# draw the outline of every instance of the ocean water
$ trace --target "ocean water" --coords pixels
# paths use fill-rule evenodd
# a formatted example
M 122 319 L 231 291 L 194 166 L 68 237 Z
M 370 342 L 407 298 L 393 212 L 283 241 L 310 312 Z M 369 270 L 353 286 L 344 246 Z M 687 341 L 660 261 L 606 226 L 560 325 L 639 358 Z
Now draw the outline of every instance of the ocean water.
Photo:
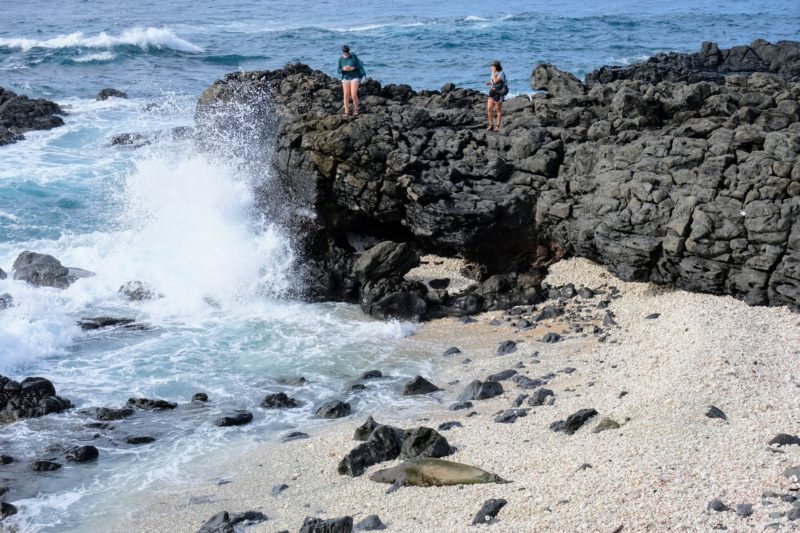
M 7 271 L 23 249 L 53 254 L 65 264 L 96 272 L 65 290 L 34 288 L 12 280 L 0 281 L 0 291 L 13 294 L 17 306 L 0 312 L 0 373 L 17 378 L 35 374 L 47 377 L 78 407 L 65 415 L 26 421 L 0 428 L 0 451 L 18 458 L 17 464 L 0 467 L 0 483 L 15 487 L 6 498 L 19 506 L 20 514 L 4 523 L 25 531 L 99 531 L 103 520 L 131 512 L 130 504 L 149 491 L 192 482 L 195 465 L 206 459 L 217 461 L 289 431 L 324 423 L 310 417 L 310 406 L 325 398 L 349 398 L 357 414 L 390 408 L 414 408 L 420 401 L 399 400 L 398 389 L 406 376 L 434 371 L 440 348 L 409 343 L 414 324 L 373 321 L 351 305 L 292 302 L 293 232 L 262 217 L 255 209 L 254 189 L 271 178 L 236 159 L 198 151 L 190 142 L 162 134 L 153 144 L 136 150 L 109 146 L 112 135 L 128 132 L 155 132 L 192 124 L 195 100 L 205 86 L 232 70 L 274 68 L 298 60 L 333 74 L 340 45 L 348 42 L 377 80 L 435 89 L 447 82 L 482 89 L 489 60 L 502 59 L 514 93 L 529 92 L 529 74 L 537 61 L 549 61 L 580 76 L 602 64 L 630 64 L 662 50 L 695 51 L 705 39 L 729 46 L 759 39 L 800 39 L 800 9 L 795 1 L 685 1 L 428 2 L 234 1 L 145 0 L 131 4 L 101 0 L 62 0 L 55 9 L 49 1 L 33 0 L 4 4 L 0 16 L 0 85 L 25 94 L 57 100 L 68 112 L 65 127 L 27 134 L 26 141 L 0 148 L 0 267 Z M 181 404 L 169 413 L 136 415 L 110 435 L 86 428 L 86 409 L 98 406 L 119 407 L 132 396 L 160 397 Z M 59 447 L 92 442 L 100 449 L 101 461 L 31 478 L 26 469 L 29 460 L 59 456 Z M 148 326 L 144 331 L 117 329 L 83 332 L 75 324 L 79 318 L 98 315 L 128 316 Z M 303 409 L 271 414 L 254 407 L 267 392 L 288 391 L 306 403 Z M 153 302 L 128 303 L 117 291 L 128 280 L 147 280 L 163 297 Z M 256 421 L 242 428 L 219 429 L 210 422 L 220 413 L 233 408 L 251 408 Z M 369 368 L 379 368 L 392 375 L 358 396 L 344 392 L 349 381 Z M 131 98 L 94 102 L 94 95 L 107 85 L 126 91 Z M 125 434 L 155 436 L 156 443 L 134 448 L 119 441 Z M 196 391 L 207 391 L 212 401 L 200 408 L 187 403 Z M 281 379 L 305 376 L 310 384 L 299 388 L 285 385 Z M 237 146 L 220 147 L 224 153 L 241 153 Z

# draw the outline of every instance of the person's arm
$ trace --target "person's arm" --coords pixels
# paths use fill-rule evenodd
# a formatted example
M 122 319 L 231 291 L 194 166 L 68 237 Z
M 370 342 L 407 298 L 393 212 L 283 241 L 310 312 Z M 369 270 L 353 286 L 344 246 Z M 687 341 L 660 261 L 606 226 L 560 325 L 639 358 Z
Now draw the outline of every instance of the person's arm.
M 340 77 L 344 76 L 343 75 L 342 64 L 342 60 L 341 56 L 338 60 L 337 72 Z

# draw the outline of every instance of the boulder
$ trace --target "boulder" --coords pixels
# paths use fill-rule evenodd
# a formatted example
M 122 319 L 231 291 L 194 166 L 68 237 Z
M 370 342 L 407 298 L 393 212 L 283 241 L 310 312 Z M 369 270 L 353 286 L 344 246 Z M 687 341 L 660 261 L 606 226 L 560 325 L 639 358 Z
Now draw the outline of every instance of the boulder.
M 253 418 L 253 416 L 251 412 L 244 410 L 237 410 L 222 416 L 215 421 L 215 425 L 220 427 L 237 426 L 245 425 L 251 422 Z
M 450 455 L 456 450 L 449 445 L 446 438 L 431 428 L 425 427 L 418 427 L 405 432 L 400 453 L 401 459 L 426 458 L 438 458 Z
M 17 513 L 17 508 L 13 505 L 9 503 L 4 501 L 0 501 L 0 520 L 2 520 Z
M 421 376 L 417 375 L 409 381 L 404 384 L 403 394 L 404 396 L 428 394 L 442 390 Z
M 396 276 L 402 276 L 412 268 L 418 265 L 420 261 L 419 253 L 408 244 L 389 241 L 383 241 L 370 248 L 355 261 L 353 268 L 355 274 L 362 284 L 384 278 Z
M 142 301 L 157 299 L 159 296 L 151 286 L 143 282 L 136 280 L 125 283 L 125 284 L 120 287 L 118 292 L 126 297 L 131 301 Z
M 554 403 L 555 397 L 554 393 L 551 389 L 543 388 L 539 388 L 532 393 L 528 399 L 528 405 L 533 406 L 551 405 Z
M 143 410 L 168 410 L 175 409 L 178 405 L 175 403 L 159 399 L 139 398 L 130 398 L 125 405 L 130 408 L 137 408 Z
M 197 533 L 235 533 L 237 530 L 236 525 L 240 524 L 251 525 L 268 520 L 268 517 L 259 511 L 248 511 L 236 513 L 229 513 L 225 510 L 213 516 L 201 526 Z
M 86 445 L 84 446 L 80 446 L 72 449 L 67 452 L 66 457 L 68 461 L 81 463 L 90 461 L 99 458 L 99 452 L 95 446 Z
M 0 310 L 8 309 L 14 306 L 14 300 L 11 294 L 7 293 L 0 293 Z
M 382 522 L 378 515 L 373 514 L 367 516 L 355 525 L 355 529 L 359 531 L 371 531 L 382 530 L 386 529 L 386 525 Z
M 96 101 L 104 101 L 110 98 L 118 98 L 127 99 L 128 97 L 127 93 L 113 88 L 105 88 L 100 90 L 96 96 Z
M 301 406 L 298 401 L 282 392 L 279 393 L 266 395 L 260 404 L 261 407 L 274 409 L 295 408 Z
M 348 516 L 324 520 L 320 518 L 306 517 L 298 533 L 351 533 L 353 530 L 353 518 Z
M 331 400 L 323 403 L 316 408 L 315 415 L 321 418 L 332 419 L 341 418 L 347 416 L 351 413 L 351 407 L 349 403 L 338 400 Z
M 53 383 L 43 377 L 29 377 L 17 382 L 0 374 L 0 424 L 12 422 L 19 419 L 39 417 L 55 413 L 61 413 L 73 406 L 70 401 L 57 395 Z
M 18 256 L 13 265 L 14 275 L 14 279 L 25 281 L 34 286 L 45 286 L 65 289 L 70 285 L 69 276 L 69 269 L 65 267 L 55 257 L 45 254 L 41 254 L 29 251 L 25 251 Z
M 142 329 L 143 325 L 136 324 L 134 319 L 121 317 L 98 316 L 100 317 L 89 317 L 81 319 L 78 324 L 83 331 L 90 331 L 110 327 L 121 327 L 129 329 Z
M 126 443 L 132 445 L 137 445 L 149 444 L 155 442 L 156 440 L 153 436 L 140 435 L 135 436 L 128 436 L 124 439 Z
M 367 468 L 378 463 L 395 459 L 400 456 L 404 438 L 402 430 L 384 425 L 378 425 L 366 441 L 360 444 L 343 457 L 337 468 L 338 474 L 356 477 L 362 475 Z
M 595 409 L 581 409 L 572 414 L 565 420 L 553 422 L 550 426 L 550 430 L 558 432 L 563 432 L 569 435 L 573 434 L 579 429 L 591 418 L 598 414 Z
M 59 116 L 64 114 L 63 110 L 54 102 L 43 99 L 31 99 L 0 87 L 0 145 L 12 143 L 24 139 L 23 133 L 34 130 L 45 130 L 64 125 L 63 119 Z
M 540 90 L 547 91 L 551 96 L 556 97 L 584 94 L 585 88 L 582 82 L 572 74 L 558 70 L 554 65 L 547 63 L 540 63 L 535 68 L 531 76 L 531 88 L 535 90 Z
M 31 465 L 31 470 L 38 472 L 48 472 L 57 470 L 61 468 L 61 465 L 57 463 L 52 461 L 43 460 L 34 461 Z
M 458 397 L 458 402 L 467 402 L 473 400 L 482 400 L 492 398 L 501 395 L 504 391 L 502 385 L 496 381 L 490 381 L 482 382 L 479 380 L 475 380 L 466 386 L 466 387 Z
M 472 521 L 472 525 L 485 524 L 491 524 L 494 520 L 499 512 L 508 502 L 504 499 L 491 499 L 486 500 L 474 517 Z
M 95 410 L 95 419 L 103 421 L 111 421 L 124 419 L 134 414 L 134 410 L 129 408 L 117 409 L 101 407 Z

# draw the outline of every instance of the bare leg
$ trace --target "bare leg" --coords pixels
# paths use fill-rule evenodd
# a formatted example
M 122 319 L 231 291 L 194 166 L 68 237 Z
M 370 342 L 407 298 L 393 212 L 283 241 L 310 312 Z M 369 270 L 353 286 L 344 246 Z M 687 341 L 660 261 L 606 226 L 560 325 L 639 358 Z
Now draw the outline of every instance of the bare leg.
M 501 127 L 502 115 L 502 103 L 496 103 L 495 105 L 497 116 L 495 131 L 499 131 Z
M 343 89 L 344 109 L 344 114 L 349 114 L 350 84 L 349 82 L 345 82 L 341 84 Z
M 351 87 L 350 91 L 353 102 L 354 110 L 354 114 L 359 114 L 359 101 L 358 97 L 359 79 L 349 83 Z
M 488 124 L 489 124 L 488 128 L 489 130 L 493 129 L 493 122 L 494 100 L 491 98 L 487 98 L 487 112 Z

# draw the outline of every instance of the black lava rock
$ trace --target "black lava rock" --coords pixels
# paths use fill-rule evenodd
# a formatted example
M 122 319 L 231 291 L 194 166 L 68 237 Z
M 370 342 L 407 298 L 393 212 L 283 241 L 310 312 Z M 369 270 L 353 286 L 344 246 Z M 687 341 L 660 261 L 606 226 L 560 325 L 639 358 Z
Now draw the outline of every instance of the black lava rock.
M 448 357 L 456 355 L 462 353 L 460 349 L 456 347 L 451 347 L 444 351 L 443 354 L 444 357 Z
M 706 412 L 705 416 L 709 418 L 715 418 L 727 421 L 727 417 L 724 412 L 715 406 L 711 405 Z
M 105 88 L 100 90 L 96 96 L 96 101 L 103 101 L 113 97 L 118 98 L 127 99 L 128 97 L 127 93 L 113 88 Z
M 375 379 L 383 377 L 383 373 L 379 370 L 371 370 L 366 372 L 365 372 L 361 375 L 360 379 L 363 380 Z
M 400 453 L 400 457 L 404 459 L 423 458 L 439 458 L 447 456 L 453 453 L 456 450 L 450 446 L 446 438 L 431 428 L 425 427 L 418 427 L 406 431 L 404 435 Z
M 100 407 L 95 410 L 95 419 L 103 421 L 112 421 L 124 419 L 134 414 L 134 410 L 129 408 L 117 409 Z
M 542 337 L 541 341 L 544 343 L 554 343 L 558 342 L 562 340 L 562 336 L 557 333 L 553 332 L 548 332 Z
M 310 438 L 309 434 L 302 432 L 292 432 L 280 438 L 282 442 L 288 442 Z
M 646 315 L 644 318 L 648 320 L 652 320 L 656 319 L 660 317 L 660 313 L 653 313 Z
M 468 401 L 463 401 L 465 402 L 458 402 L 451 404 L 448 408 L 449 410 L 454 411 L 469 409 L 473 407 L 473 406 L 472 402 Z
M 510 340 L 506 340 L 501 343 L 498 347 L 496 351 L 496 355 L 507 355 L 513 353 L 517 351 L 517 342 Z
M 492 380 L 497 382 L 506 380 L 517 374 L 517 370 L 511 369 L 507 369 L 500 372 L 487 376 L 487 381 L 491 382 Z
M 447 289 L 450 284 L 450 278 L 441 278 L 439 279 L 433 279 L 428 282 L 428 285 L 433 289 L 440 290 Z
M 60 413 L 72 407 L 71 402 L 64 398 L 57 396 L 53 383 L 43 377 L 28 377 L 19 382 L 0 375 L 0 425 L 21 419 L 39 417 L 54 413 Z
M 545 388 L 540 388 L 532 393 L 528 401 L 528 405 L 533 406 L 551 405 L 554 402 L 555 396 L 553 391 L 549 389 Z
M 17 514 L 17 508 L 13 505 L 4 501 L 0 501 L 0 520 L 13 515 Z
M 337 468 L 339 474 L 355 477 L 360 476 L 366 469 L 375 464 L 386 461 L 395 459 L 400 456 L 405 434 L 401 429 L 379 424 L 365 441 L 354 448 L 342 458 Z
M 178 404 L 159 399 L 137 398 L 130 398 L 127 402 L 127 407 L 133 407 L 144 410 L 170 410 L 176 408 Z
M 215 421 L 215 425 L 221 427 L 238 426 L 245 425 L 251 422 L 253 418 L 253 416 L 251 412 L 244 410 L 236 410 L 219 418 Z
M 366 441 L 372 433 L 380 424 L 377 423 L 372 416 L 368 416 L 367 420 L 361 425 L 357 427 L 354 433 L 353 440 L 362 441 Z
M 488 524 L 492 523 L 500 511 L 508 502 L 504 499 L 490 499 L 486 500 L 478 512 L 477 512 L 472 521 L 472 525 L 483 524 Z
M 737 515 L 744 518 L 751 516 L 753 513 L 753 504 L 737 504 L 735 510 Z
M 475 380 L 470 383 L 458 397 L 458 402 L 467 402 L 473 400 L 482 400 L 492 398 L 500 395 L 504 392 L 503 387 L 498 381 L 490 381 L 482 382 L 478 380 Z
M 197 533 L 235 533 L 237 530 L 233 527 L 238 524 L 245 523 L 253 524 L 267 520 L 269 517 L 258 511 L 248 511 L 237 513 L 230 513 L 223 511 L 213 516 L 201 526 Z
M 318 518 L 306 517 L 298 533 L 351 533 L 353 530 L 353 518 L 348 516 L 325 520 Z
M 516 418 L 527 416 L 527 411 L 524 409 L 509 409 L 494 418 L 495 423 L 504 423 L 506 424 L 513 423 L 518 419 Z
M 295 408 L 300 406 L 299 402 L 282 392 L 274 394 L 269 394 L 265 396 L 260 405 L 261 407 L 274 409 L 281 408 Z
M 567 418 L 566 421 L 559 421 L 553 422 L 550 426 L 551 431 L 563 432 L 569 435 L 573 434 L 584 425 L 586 421 L 598 414 L 596 410 L 591 408 L 589 409 L 582 409 L 574 413 Z
M 207 394 L 202 392 L 197 392 L 199 393 L 196 393 L 192 396 L 191 401 L 196 402 L 207 402 L 208 400 L 208 396 Z
M 132 445 L 141 445 L 150 443 L 155 442 L 155 438 L 151 436 L 127 436 L 126 439 L 126 443 Z
M 44 472 L 53 471 L 57 470 L 61 468 L 60 464 L 51 461 L 43 460 L 32 462 L 31 469 L 37 472 Z
M 718 499 L 712 499 L 709 503 L 707 507 L 708 509 L 713 511 L 718 512 L 730 511 L 731 509 L 721 501 Z
M 320 405 L 315 411 L 315 415 L 321 417 L 321 418 L 332 419 L 342 418 L 351 414 L 351 406 L 349 403 L 338 400 L 329 400 Z
M 86 462 L 99 458 L 99 453 L 96 446 L 86 445 L 74 448 L 67 452 L 66 459 L 73 462 Z
M 427 394 L 442 390 L 421 376 L 417 375 L 411 380 L 405 383 L 403 392 L 403 396 Z
M 355 525 L 356 530 L 366 531 L 370 531 L 381 530 L 386 529 L 386 525 L 381 521 L 378 515 L 372 514 L 374 515 L 369 515 Z
M 454 428 L 459 428 L 463 427 L 463 423 L 456 421 L 450 421 L 442 423 L 436 428 L 441 431 L 446 431 L 450 430 Z
M 782 446 L 787 445 L 800 445 L 800 437 L 787 434 L 778 434 L 772 439 L 768 442 L 768 445 Z

